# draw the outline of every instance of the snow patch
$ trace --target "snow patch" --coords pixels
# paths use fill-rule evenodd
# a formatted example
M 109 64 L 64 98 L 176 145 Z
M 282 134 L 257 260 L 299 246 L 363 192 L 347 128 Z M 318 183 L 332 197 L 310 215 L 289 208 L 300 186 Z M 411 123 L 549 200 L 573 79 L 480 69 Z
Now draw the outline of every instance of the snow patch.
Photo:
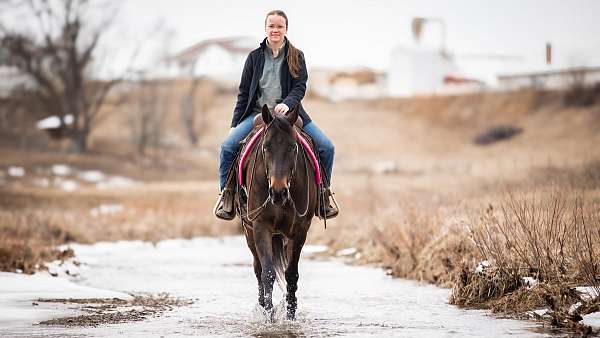
M 571 316 L 572 315 L 576 314 L 578 310 L 582 305 L 581 301 L 576 303 L 571 305 L 571 306 L 568 312 Z
M 382 174 L 393 173 L 398 171 L 398 166 L 392 161 L 387 160 L 385 161 L 379 161 L 374 163 L 372 167 L 372 169 L 375 173 Z
M 12 177 L 21 177 L 25 176 L 25 170 L 23 167 L 17 166 L 10 166 L 8 169 L 8 175 Z
M 530 317 L 536 317 L 536 315 L 540 317 L 542 317 L 549 314 L 550 312 L 550 310 L 546 308 L 541 308 L 543 309 L 538 309 L 531 311 L 527 312 Z
M 531 277 L 522 277 L 523 282 L 525 286 L 529 289 L 530 289 L 534 287 L 538 284 L 538 282 L 535 278 Z
M 303 248 L 302 252 L 308 254 L 312 254 L 328 252 L 329 248 L 327 245 L 321 245 L 315 244 L 317 245 L 305 245 Z
M 84 181 L 95 183 L 102 181 L 106 179 L 106 175 L 102 172 L 97 170 L 91 170 L 89 171 L 84 171 L 79 174 L 79 178 Z
M 480 262 L 475 269 L 475 272 L 479 274 L 482 273 L 483 273 L 483 271 L 491 267 L 491 265 L 488 260 L 484 260 Z
M 79 184 L 75 181 L 71 180 L 62 180 L 58 182 L 58 187 L 64 191 L 68 192 L 72 192 L 77 190 L 79 188 Z
M 63 117 L 62 122 L 64 123 L 61 123 L 61 119 L 57 116 L 53 115 L 43 119 L 39 120 L 36 125 L 38 129 L 42 130 L 49 129 L 55 129 L 61 127 L 62 124 L 69 125 L 73 123 L 74 119 L 73 115 L 69 114 L 68 114 Z
M 583 324 L 594 327 L 600 327 L 600 312 L 596 312 L 594 313 L 588 314 L 583 316 Z
M 129 178 L 121 176 L 112 176 L 104 182 L 100 182 L 96 184 L 98 189 L 121 188 L 126 188 L 131 187 L 137 184 L 138 183 Z
M 46 188 L 50 186 L 50 180 L 46 178 L 37 178 L 39 179 L 35 179 L 33 183 L 38 186 L 45 188 Z
M 578 286 L 580 287 L 576 287 L 576 290 L 581 293 L 581 298 L 586 301 L 594 299 L 599 297 L 600 296 L 598 288 L 589 286 Z
M 124 211 L 124 209 L 123 205 L 119 204 L 103 204 L 96 207 L 92 208 L 90 212 L 91 216 L 96 217 L 103 215 L 120 213 L 120 212 Z
M 79 267 L 80 263 L 74 258 L 69 259 L 64 261 L 56 260 L 47 264 L 47 271 L 51 276 L 55 277 L 59 277 L 78 276 L 80 272 Z
M 72 169 L 68 166 L 63 164 L 56 164 L 51 167 L 51 169 L 52 173 L 57 176 L 66 176 L 71 174 L 72 173 Z
M 354 255 L 357 251 L 357 249 L 353 247 L 348 248 L 342 249 L 336 252 L 336 256 L 347 256 Z

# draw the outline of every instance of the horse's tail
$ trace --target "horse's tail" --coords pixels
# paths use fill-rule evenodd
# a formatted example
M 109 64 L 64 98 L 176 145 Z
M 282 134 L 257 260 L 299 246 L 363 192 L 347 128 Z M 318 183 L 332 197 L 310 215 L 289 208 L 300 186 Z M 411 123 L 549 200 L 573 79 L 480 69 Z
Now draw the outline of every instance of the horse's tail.
M 285 252 L 284 242 L 284 238 L 282 234 L 275 234 L 272 238 L 273 262 L 276 276 L 276 280 L 283 294 L 287 292 L 285 276 L 285 272 L 287 265 L 287 258 Z

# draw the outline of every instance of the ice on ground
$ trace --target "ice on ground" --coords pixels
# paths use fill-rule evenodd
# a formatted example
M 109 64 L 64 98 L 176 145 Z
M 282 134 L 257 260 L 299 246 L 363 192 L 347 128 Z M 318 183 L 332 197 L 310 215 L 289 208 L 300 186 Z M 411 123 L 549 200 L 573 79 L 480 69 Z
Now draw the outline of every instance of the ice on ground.
M 26 275 L 14 273 L 0 272 L 0 323 L 0 327 L 18 326 L 27 323 L 33 323 L 49 319 L 58 317 L 72 311 L 67 309 L 57 309 L 54 307 L 32 306 L 32 302 L 41 298 L 76 298 L 80 299 L 99 298 L 117 298 L 127 300 L 133 298 L 129 295 L 124 293 L 77 285 L 65 279 L 52 277 L 44 273 L 40 273 L 33 275 Z
M 101 216 L 99 215 L 114 214 L 119 213 L 123 211 L 124 211 L 124 209 L 123 205 L 119 204 L 103 204 L 96 207 L 92 208 L 90 212 L 91 216 L 96 217 Z
M 126 188 L 131 187 L 137 184 L 135 181 L 129 178 L 121 176 L 112 176 L 103 182 L 99 182 L 97 183 L 97 187 L 98 189 L 121 188 Z
M 51 167 L 51 169 L 52 173 L 57 176 L 66 176 L 71 174 L 72 173 L 72 169 L 68 166 L 63 164 L 56 164 Z
M 79 174 L 79 178 L 84 181 L 89 182 L 96 183 L 102 181 L 106 179 L 106 175 L 102 172 L 97 170 L 92 170 L 88 171 L 84 171 Z
M 357 249 L 353 247 L 348 248 L 342 249 L 336 252 L 336 256 L 347 256 L 354 255 L 357 251 Z
M 491 264 L 486 260 L 482 261 L 481 261 L 477 266 L 475 270 L 476 273 L 481 273 L 486 269 L 491 267 Z
M 8 175 L 12 177 L 21 177 L 25 176 L 25 170 L 23 167 L 17 166 L 10 166 L 8 169 Z

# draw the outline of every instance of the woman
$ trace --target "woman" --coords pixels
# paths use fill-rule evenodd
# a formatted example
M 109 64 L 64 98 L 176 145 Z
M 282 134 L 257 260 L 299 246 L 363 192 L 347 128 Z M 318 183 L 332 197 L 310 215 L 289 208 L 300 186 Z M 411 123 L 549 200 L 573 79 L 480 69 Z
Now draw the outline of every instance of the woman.
M 302 106 L 301 101 L 305 94 L 308 75 L 303 53 L 294 47 L 286 37 L 288 26 L 288 20 L 286 14 L 279 10 L 274 10 L 266 14 L 265 25 L 266 37 L 257 49 L 250 52 L 245 63 L 239 87 L 239 92 L 231 123 L 229 134 L 221 146 L 220 163 L 219 169 L 221 194 L 216 211 L 216 216 L 222 219 L 230 220 L 234 218 L 233 201 L 235 182 L 234 178 L 227 183 L 228 173 L 240 147 L 239 142 L 249 134 L 252 129 L 254 115 L 261 113 L 261 107 L 265 104 L 276 113 L 284 114 L 297 106 L 304 125 L 303 129 L 310 135 L 317 144 L 320 160 L 326 170 L 326 183 L 328 191 L 331 178 L 334 154 L 334 147 L 332 143 L 323 133 L 310 118 Z M 328 219 L 337 216 L 338 210 L 332 207 L 329 203 L 325 203 L 325 214 Z

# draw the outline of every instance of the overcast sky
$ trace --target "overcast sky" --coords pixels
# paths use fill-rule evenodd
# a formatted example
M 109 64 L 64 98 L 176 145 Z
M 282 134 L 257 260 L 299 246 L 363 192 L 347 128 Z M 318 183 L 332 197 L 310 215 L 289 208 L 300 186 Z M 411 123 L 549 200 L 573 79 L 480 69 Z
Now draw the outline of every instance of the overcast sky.
M 213 1 L 183 0 L 158 1 L 154 0 L 129 0 L 124 2 L 118 22 L 133 36 L 149 31 L 159 21 L 173 32 L 170 49 L 174 51 L 184 48 L 205 38 L 244 35 L 257 36 L 257 41 L 264 36 L 264 14 L 271 9 L 283 9 L 290 19 L 288 36 L 306 55 L 309 66 L 353 66 L 362 65 L 382 69 L 388 68 L 390 51 L 397 46 L 414 47 L 411 29 L 411 19 L 416 16 L 443 18 L 446 26 L 448 50 L 458 54 L 503 54 L 521 56 L 532 67 L 545 68 L 545 44 L 547 40 L 553 43 L 555 66 L 600 65 L 600 1 L 591 0 L 569 1 L 550 0 L 540 1 L 508 0 L 497 1 L 455 0 L 450 1 L 334 0 L 270 1 L 227 0 Z M 425 44 L 434 45 L 439 43 L 439 29 L 433 25 L 425 29 Z
M 600 66 L 600 0 L 575 0 L 571 1 L 549 0 L 542 1 L 510 0 L 492 1 L 460 0 L 444 1 L 422 0 L 331 0 L 273 1 L 225 0 L 213 1 L 191 0 L 126 0 L 121 2 L 121 9 L 113 25 L 113 33 L 105 37 L 104 41 L 110 67 L 121 68 L 128 57 L 113 54 L 126 51 L 138 42 L 146 40 L 145 49 L 137 59 L 140 65 L 150 66 L 159 56 L 178 51 L 207 38 L 234 36 L 255 36 L 258 43 L 264 35 L 264 16 L 270 9 L 283 9 L 290 19 L 288 36 L 295 45 L 304 51 L 309 67 L 331 67 L 366 66 L 384 70 L 388 68 L 392 49 L 399 46 L 410 48 L 415 46 L 411 31 L 411 19 L 416 16 L 442 18 L 446 27 L 446 44 L 450 52 L 458 54 L 495 54 L 520 56 L 523 70 L 543 70 L 548 68 L 545 64 L 545 44 L 547 40 L 553 44 L 553 68 L 573 66 Z M 432 25 L 425 28 L 425 46 L 439 46 L 439 26 Z M 160 24 L 161 30 L 155 29 Z

